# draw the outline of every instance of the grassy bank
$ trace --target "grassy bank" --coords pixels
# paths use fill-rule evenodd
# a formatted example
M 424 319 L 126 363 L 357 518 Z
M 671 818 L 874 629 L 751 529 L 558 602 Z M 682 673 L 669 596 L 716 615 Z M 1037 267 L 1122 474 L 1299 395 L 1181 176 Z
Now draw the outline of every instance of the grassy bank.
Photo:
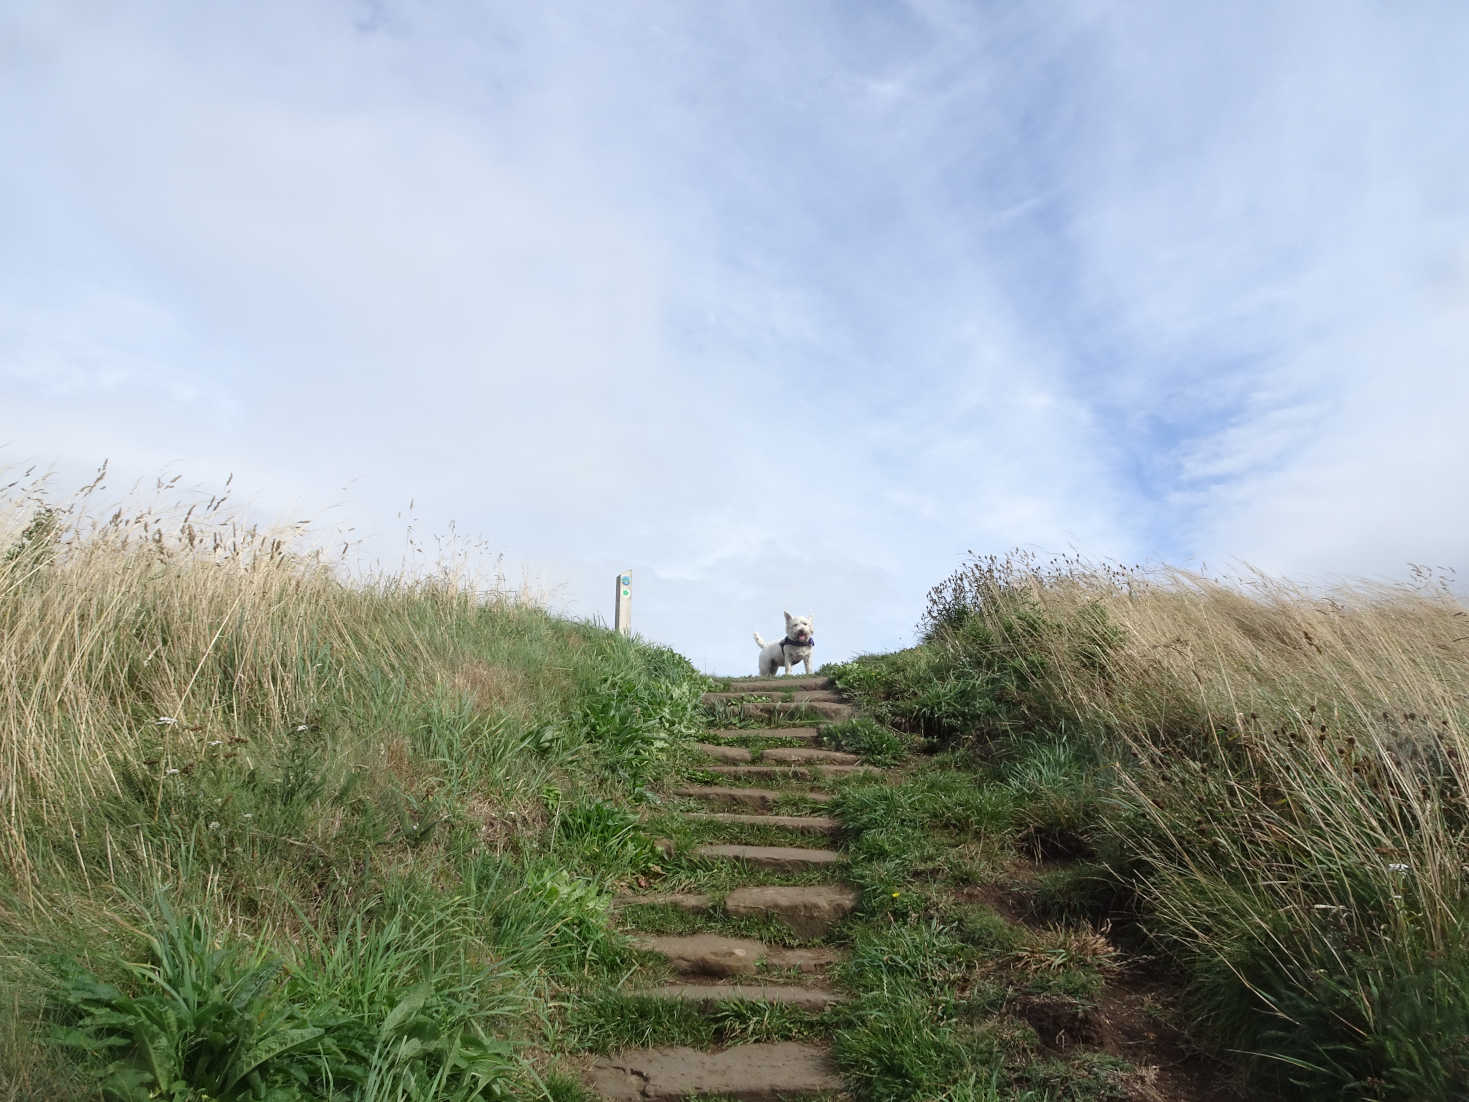
M 348 586 L 274 537 L 237 530 L 209 502 L 165 524 L 149 513 L 90 526 L 68 511 L 31 510 L 0 544 L 0 1086 L 0 1098 L 399 1098 L 552 1097 L 568 1089 L 548 1071 L 563 989 L 620 973 L 630 952 L 604 923 L 611 891 L 658 859 L 629 812 L 694 729 L 702 680 L 680 656 L 442 577 Z
M 925 737 L 1010 799 L 1008 828 L 1023 852 L 1070 862 L 1034 895 L 1054 915 L 1113 924 L 1184 978 L 1185 1013 L 1197 1042 L 1236 1055 L 1256 1093 L 1357 1098 L 1463 1099 L 1469 1076 L 1469 951 L 1463 928 L 1469 666 L 1465 610 L 1441 586 L 1363 587 L 1319 596 L 1262 578 L 1230 585 L 1182 574 L 1157 575 L 1014 558 L 973 561 L 930 593 L 922 645 L 898 654 L 857 660 L 834 673 L 884 723 Z
M 163 523 L 151 512 L 92 525 L 75 512 L 31 508 L 0 537 L 0 1099 L 581 1099 L 563 1057 L 635 1044 L 826 1038 L 857 1098 L 1212 1101 L 1219 1053 L 1246 1079 L 1245 1097 L 1463 1099 L 1469 1076 L 1469 951 L 1463 939 L 1469 617 L 1442 587 L 1363 588 L 1321 596 L 1260 579 L 1244 584 L 1014 559 L 973 561 L 931 592 L 920 647 L 827 669 L 867 714 L 823 728 L 822 742 L 891 769 L 833 783 L 846 877 L 863 889 L 859 910 L 833 934 L 848 1003 L 819 1013 L 742 1007 L 711 1018 L 626 994 L 626 981 L 661 974 L 609 921 L 611 894 L 626 888 L 723 892 L 738 883 L 810 878 L 695 860 L 700 841 L 800 842 L 770 825 L 691 825 L 664 796 L 671 781 L 700 775 L 686 748 L 708 722 L 742 736 L 759 721 L 698 700 L 707 683 L 680 656 L 443 576 L 350 584 L 274 537 L 236 530 L 213 501 Z M 643 908 L 641 930 L 708 929 L 791 942 L 770 923 Z

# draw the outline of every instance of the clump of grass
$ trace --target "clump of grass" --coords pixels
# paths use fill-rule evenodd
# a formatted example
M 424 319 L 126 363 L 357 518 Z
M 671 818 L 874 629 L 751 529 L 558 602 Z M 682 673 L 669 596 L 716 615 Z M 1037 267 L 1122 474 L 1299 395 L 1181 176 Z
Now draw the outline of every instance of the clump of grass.
M 1024 905 L 1031 918 L 1063 922 L 1091 921 L 1107 922 L 1113 914 L 1131 914 L 1134 902 L 1115 869 L 1100 861 L 1068 862 L 1041 872 L 1025 894 Z
M 1086 968 L 1105 973 L 1115 971 L 1118 965 L 1118 949 L 1108 938 L 1109 927 L 1105 924 L 1101 929 L 1055 925 L 1040 931 L 1026 945 L 1014 951 L 1013 960 L 1016 967 L 1028 973 L 1057 972 L 1078 968 Z
M 559 862 L 566 868 L 579 871 L 593 870 L 609 879 L 623 879 L 649 870 L 659 859 L 653 840 L 643 829 L 637 818 L 624 808 L 602 800 L 588 799 L 566 804 L 559 790 L 549 786 L 546 795 L 551 806 L 551 846 Z
M 161 895 L 147 940 L 147 962 L 119 962 L 120 981 L 110 983 L 68 961 L 54 1001 L 64 1024 L 54 1036 L 94 1069 L 104 1097 L 122 1099 L 296 1097 L 384 1099 L 422 1095 L 465 1100 L 503 1096 L 516 1071 L 511 1045 L 484 1032 L 507 1008 L 493 1006 L 494 973 L 483 977 L 479 985 L 443 983 L 446 970 L 422 968 L 437 953 L 456 951 L 438 915 L 416 920 L 400 915 L 376 927 L 362 922 L 287 973 L 283 963 L 212 928 L 202 914 L 179 915 Z
M 967 1017 L 956 990 L 974 958 L 972 949 L 941 925 L 916 917 L 891 924 L 881 922 L 855 931 L 852 956 L 842 969 L 843 979 L 858 995 L 842 1012 L 842 1023 L 834 1037 L 834 1055 L 865 1097 L 897 1099 L 953 1097 L 952 1091 L 981 1075 L 988 1081 L 999 1062 L 999 1049 L 980 1024 Z
M 909 749 L 906 741 L 900 734 L 864 715 L 851 719 L 826 725 L 821 732 L 824 743 L 831 748 L 860 755 L 865 763 L 881 766 L 899 765 L 908 755 Z
M 659 997 L 604 990 L 583 993 L 566 1015 L 566 1046 L 575 1049 L 603 1053 L 632 1048 L 679 1045 L 697 1048 L 801 1039 L 822 1033 L 823 1014 L 776 1003 L 734 1000 L 710 1009 Z
M 1101 791 L 1094 749 L 1062 737 L 1051 741 L 1027 742 L 1018 758 L 1005 764 L 1003 784 L 1014 796 L 1022 844 L 1040 857 L 1085 856 L 1093 851 L 1092 831 L 1099 816 L 1097 804 Z

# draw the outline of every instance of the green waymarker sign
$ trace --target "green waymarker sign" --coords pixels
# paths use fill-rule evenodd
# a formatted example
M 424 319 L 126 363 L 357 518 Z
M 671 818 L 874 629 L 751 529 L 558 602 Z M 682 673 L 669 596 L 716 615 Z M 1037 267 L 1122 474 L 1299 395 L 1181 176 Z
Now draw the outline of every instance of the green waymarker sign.
M 613 624 L 616 631 L 624 635 L 630 634 L 630 594 L 631 574 L 619 572 L 615 577 L 615 590 Z

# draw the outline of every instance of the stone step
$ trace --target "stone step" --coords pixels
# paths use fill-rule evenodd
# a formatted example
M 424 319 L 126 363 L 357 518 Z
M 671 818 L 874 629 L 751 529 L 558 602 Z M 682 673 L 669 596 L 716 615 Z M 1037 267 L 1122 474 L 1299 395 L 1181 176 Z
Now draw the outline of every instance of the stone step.
M 723 908 L 727 914 L 737 917 L 770 917 L 780 920 L 799 936 L 813 938 L 822 937 L 832 925 L 851 912 L 861 898 L 857 888 L 838 884 L 821 885 L 775 885 L 743 887 L 730 892 L 723 900 Z M 640 905 L 667 905 L 693 913 L 708 913 L 716 908 L 711 896 L 694 893 L 619 894 L 612 902 L 616 908 Z
M 849 718 L 855 713 L 850 704 L 825 701 L 797 702 L 753 701 L 725 701 L 725 707 L 735 709 L 740 715 L 755 718 L 799 719 L 816 716 L 826 721 L 837 721 Z
M 752 751 L 743 747 L 698 743 L 695 748 L 713 760 L 730 763 L 752 762 Z
M 830 677 L 817 676 L 787 676 L 714 679 L 722 684 L 727 681 L 730 691 L 757 692 L 812 691 L 833 690 L 837 687 Z
M 655 906 L 668 906 L 691 913 L 704 913 L 713 909 L 714 901 L 710 895 L 698 893 L 651 893 L 647 894 L 627 894 L 615 896 L 613 900 L 613 908 L 642 905 Z
M 681 983 L 628 992 L 631 996 L 676 1001 L 712 1008 L 724 1003 L 739 1001 L 775 1003 L 810 1010 L 824 1010 L 833 1005 L 845 1001 L 845 997 L 829 989 L 780 984 L 746 983 Z
M 703 800 L 717 805 L 728 806 L 743 806 L 766 809 L 774 807 L 780 800 L 795 796 L 817 803 L 830 803 L 834 797 L 829 793 L 816 791 L 798 792 L 753 788 L 713 786 L 682 786 L 672 790 L 672 795 Z
M 702 771 L 719 776 L 771 780 L 808 780 L 824 778 L 836 778 L 859 774 L 874 774 L 882 772 L 880 767 L 868 765 L 798 764 L 752 764 L 748 765 L 721 765 L 704 767 Z
M 812 743 L 820 740 L 820 731 L 814 727 L 792 727 L 790 728 L 748 728 L 714 729 L 706 732 L 706 737 L 718 740 L 728 740 L 740 738 L 781 739 Z
M 813 938 L 823 936 L 831 926 L 852 911 L 860 899 L 860 891 L 847 885 L 828 884 L 799 886 L 793 885 L 752 886 L 734 890 L 725 897 L 723 906 L 727 914 L 738 917 L 771 917 L 782 921 L 799 936 Z
M 855 765 L 861 762 L 860 756 L 852 753 L 808 747 L 778 747 L 762 750 L 760 759 L 761 763 L 822 763 L 836 765 Z
M 837 832 L 840 826 L 837 820 L 826 816 L 802 815 L 764 815 L 714 812 L 686 812 L 682 817 L 689 820 L 748 826 L 761 826 L 814 834 L 832 834 Z
M 743 1045 L 712 1052 L 680 1047 L 629 1050 L 588 1061 L 582 1068 L 583 1083 L 596 1097 L 617 1102 L 656 1102 L 702 1096 L 715 1096 L 747 1102 L 775 1102 L 796 1094 L 841 1091 L 845 1085 L 825 1049 L 798 1041 Z
M 817 974 L 843 957 L 838 951 L 826 948 L 794 949 L 770 945 L 753 939 L 728 937 L 710 934 L 686 935 L 635 935 L 634 940 L 640 947 L 663 956 L 675 971 L 683 974 L 725 977 L 754 975 L 762 963 L 770 968 L 792 969 L 804 974 Z
M 829 850 L 800 847 L 770 846 L 751 846 L 732 844 L 710 844 L 697 847 L 693 852 L 696 857 L 714 860 L 733 860 L 765 868 L 793 871 L 829 866 L 841 863 L 844 859 L 839 853 Z
M 834 692 L 823 690 L 820 691 L 768 692 L 755 691 L 723 692 L 705 693 L 702 698 L 704 703 L 750 701 L 750 697 L 775 697 L 777 701 L 789 704 L 800 703 L 842 703 L 844 698 Z
M 795 763 L 860 764 L 860 756 L 844 752 L 807 747 L 777 747 L 761 750 L 761 763 Z M 731 764 L 752 762 L 754 758 L 751 750 L 742 747 L 700 743 L 695 748 L 713 760 Z

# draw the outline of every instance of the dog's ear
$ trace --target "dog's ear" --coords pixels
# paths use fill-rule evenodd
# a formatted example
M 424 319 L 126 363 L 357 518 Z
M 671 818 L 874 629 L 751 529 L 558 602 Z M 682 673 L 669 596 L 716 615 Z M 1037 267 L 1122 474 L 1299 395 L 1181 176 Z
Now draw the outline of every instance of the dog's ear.
M 795 618 L 787 611 L 783 612 L 787 624 L 792 623 Z

